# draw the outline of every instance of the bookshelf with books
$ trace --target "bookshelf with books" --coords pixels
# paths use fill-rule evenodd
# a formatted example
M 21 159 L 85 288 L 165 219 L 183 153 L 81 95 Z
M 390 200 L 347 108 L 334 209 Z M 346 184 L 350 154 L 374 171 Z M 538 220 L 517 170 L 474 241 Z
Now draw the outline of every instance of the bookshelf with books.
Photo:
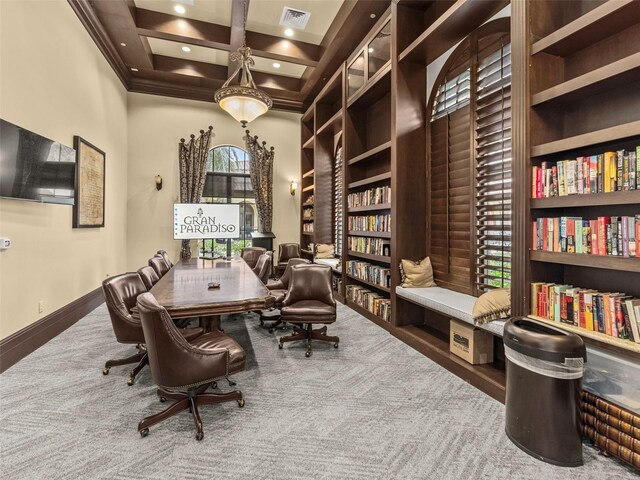
M 527 8 L 515 9 L 516 22 L 524 20 L 529 28 L 527 39 L 517 53 L 530 67 L 527 74 L 530 96 L 524 104 L 523 132 L 529 146 L 527 169 L 520 172 L 515 166 L 514 178 L 529 191 L 519 206 L 530 212 L 527 225 L 516 226 L 515 244 L 521 236 L 527 246 L 525 272 L 515 291 L 516 303 L 514 312 L 544 319 L 581 335 L 587 343 L 635 356 L 640 352 L 629 326 L 612 330 L 598 330 L 598 324 L 584 319 L 585 303 L 589 312 L 602 310 L 608 319 L 621 315 L 620 298 L 640 298 L 640 251 L 637 240 L 640 229 L 640 108 L 640 44 L 637 33 L 640 23 L 640 7 L 637 2 L 618 1 L 594 2 L 554 2 L 546 1 L 528 1 Z M 558 290 L 575 294 L 576 316 L 569 320 L 558 311 Z M 592 298 L 610 300 L 612 309 L 593 307 Z M 549 298 L 549 288 L 557 293 Z M 549 300 L 555 310 L 549 310 Z
M 314 192 L 314 148 L 305 148 L 314 138 L 314 105 L 311 105 L 301 119 L 301 167 L 302 177 L 299 185 L 300 197 L 300 241 L 301 249 L 306 250 L 310 250 L 310 246 L 314 243 L 314 237 L 313 233 L 314 223 L 314 201 L 315 197 Z
M 389 14 L 382 16 L 372 30 L 347 61 L 345 125 L 345 198 L 346 217 L 344 246 L 346 299 L 349 306 L 355 306 L 358 311 L 375 322 L 390 322 L 392 317 L 389 281 L 384 285 L 374 280 L 376 275 L 390 271 L 391 253 L 391 216 L 390 205 L 391 176 L 391 19 Z M 378 208 L 373 206 L 381 205 L 381 209 L 356 212 L 351 209 L 357 207 Z

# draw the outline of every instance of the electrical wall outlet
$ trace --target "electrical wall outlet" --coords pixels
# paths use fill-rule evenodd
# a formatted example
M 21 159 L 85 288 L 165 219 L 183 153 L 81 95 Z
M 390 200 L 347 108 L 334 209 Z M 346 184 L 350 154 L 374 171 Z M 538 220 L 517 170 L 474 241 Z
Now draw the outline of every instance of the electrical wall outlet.
M 10 248 L 11 246 L 11 240 L 8 238 L 4 237 L 0 237 L 0 250 L 5 250 Z
M 43 313 L 44 311 L 44 301 L 39 301 L 38 304 L 38 313 Z

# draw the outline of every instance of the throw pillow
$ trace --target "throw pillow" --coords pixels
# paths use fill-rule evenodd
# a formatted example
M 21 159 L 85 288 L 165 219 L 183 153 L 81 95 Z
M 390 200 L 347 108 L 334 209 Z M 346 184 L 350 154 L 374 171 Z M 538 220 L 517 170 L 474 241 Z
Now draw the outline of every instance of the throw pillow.
M 510 289 L 497 289 L 491 290 L 485 293 L 478 298 L 474 305 L 472 314 L 476 325 L 481 325 L 496 319 L 509 317 L 511 313 Z
M 315 258 L 322 259 L 334 258 L 334 244 L 322 244 L 318 243 L 316 246 L 316 251 Z
M 407 288 L 430 287 L 438 286 L 434 282 L 432 265 L 429 257 L 425 257 L 423 260 L 417 261 L 402 259 L 400 265 L 400 269 L 402 280 L 401 286 Z

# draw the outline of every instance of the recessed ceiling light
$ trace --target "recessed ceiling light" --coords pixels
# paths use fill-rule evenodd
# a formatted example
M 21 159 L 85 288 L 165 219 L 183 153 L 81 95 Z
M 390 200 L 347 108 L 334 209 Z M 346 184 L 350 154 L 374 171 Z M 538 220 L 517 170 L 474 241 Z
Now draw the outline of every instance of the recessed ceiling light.
M 123 47 L 126 47 L 126 43 L 122 42 L 119 44 Z
M 136 68 L 131 68 L 131 71 L 136 72 L 140 71 Z
M 374 13 L 370 14 L 370 18 L 374 19 L 375 17 L 376 19 L 376 15 L 377 14 Z
M 293 37 L 294 33 L 293 29 L 289 28 L 287 28 L 286 30 L 285 28 L 284 34 L 289 37 Z
M 281 64 L 276 62 L 277 63 L 273 63 L 273 67 L 277 69 L 281 67 Z
M 183 46 L 182 49 L 182 51 L 187 52 L 187 53 L 191 51 L 191 48 L 187 46 Z
M 186 10 L 182 5 L 175 5 L 174 8 L 175 12 L 179 14 L 183 14 L 187 11 Z
M 368 49 L 368 53 L 372 53 L 374 52 L 374 48 L 370 47 Z

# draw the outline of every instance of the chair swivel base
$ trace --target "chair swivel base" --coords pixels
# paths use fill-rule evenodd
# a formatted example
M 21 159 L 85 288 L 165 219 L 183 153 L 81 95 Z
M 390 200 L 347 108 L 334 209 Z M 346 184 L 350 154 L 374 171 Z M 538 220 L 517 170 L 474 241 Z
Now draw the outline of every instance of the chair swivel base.
M 146 437 L 149 433 L 149 428 L 187 409 L 191 412 L 196 428 L 196 440 L 201 441 L 204 437 L 203 427 L 198 407 L 204 405 L 221 403 L 236 400 L 240 408 L 244 407 L 245 403 L 241 391 L 237 390 L 225 393 L 204 393 L 214 382 L 190 389 L 186 392 L 174 392 L 160 388 L 156 390 L 161 402 L 165 402 L 168 399 L 176 400 L 168 408 L 156 414 L 144 418 L 138 425 L 138 431 L 142 437 Z
M 268 329 L 269 333 L 273 333 L 274 330 L 278 329 L 283 330 L 287 328 L 287 326 L 281 316 L 278 309 L 273 309 L 276 314 L 270 315 L 268 310 L 266 311 L 260 312 L 260 327 Z M 267 325 L 265 324 L 266 321 L 273 322 Z
M 142 345 L 138 345 L 138 353 L 129 357 L 121 359 L 115 359 L 107 361 L 102 371 L 103 375 L 108 375 L 110 370 L 112 367 L 137 363 L 136 367 L 131 372 L 127 381 L 128 386 L 132 386 L 135 382 L 135 378 L 140 371 L 148 364 L 148 356 L 146 351 Z
M 312 353 L 312 340 L 324 341 L 333 343 L 334 348 L 338 348 L 339 342 L 339 337 L 326 335 L 327 328 L 326 326 L 314 330 L 312 324 L 306 324 L 306 328 L 304 327 L 293 326 L 293 334 L 279 338 L 279 349 L 283 349 L 283 343 L 288 342 L 307 340 L 307 350 L 305 354 L 306 357 L 310 357 Z

